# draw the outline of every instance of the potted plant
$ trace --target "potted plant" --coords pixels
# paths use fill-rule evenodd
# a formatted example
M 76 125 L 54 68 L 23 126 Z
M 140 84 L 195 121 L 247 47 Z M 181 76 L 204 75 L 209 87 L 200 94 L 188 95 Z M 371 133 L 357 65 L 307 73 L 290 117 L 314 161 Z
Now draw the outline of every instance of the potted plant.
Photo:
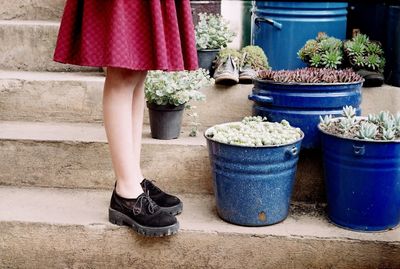
M 237 35 L 233 31 L 229 29 L 229 23 L 220 15 L 211 14 L 205 13 L 199 13 L 199 21 L 195 28 L 196 43 L 198 55 L 199 67 L 208 70 L 212 76 L 213 72 L 212 63 L 220 49 L 227 47 L 228 43 L 232 41 L 234 36 Z
M 319 122 L 319 116 L 322 116 L 331 114 L 336 115 L 340 114 L 341 108 L 346 105 L 351 105 L 356 108 L 357 115 L 361 113 L 360 107 L 361 99 L 361 87 L 364 80 L 350 69 L 342 70 L 337 70 L 322 68 L 304 68 L 302 69 L 273 71 L 269 70 L 259 71 L 257 77 L 253 80 L 254 86 L 252 92 L 249 96 L 249 99 L 254 101 L 253 110 L 253 115 L 265 116 L 272 121 L 279 122 L 284 119 L 288 120 L 293 126 L 301 128 L 305 134 L 305 138 L 302 144 L 303 148 L 317 148 L 320 144 L 317 126 Z
M 199 69 L 195 71 L 181 71 L 175 72 L 153 71 L 149 72 L 145 82 L 145 95 L 149 112 L 151 132 L 152 137 L 158 139 L 173 139 L 178 137 L 180 133 L 183 112 L 185 108 L 190 108 L 190 101 L 194 100 L 196 101 L 205 100 L 205 95 L 198 90 L 212 82 L 207 70 Z
M 328 216 L 336 224 L 345 228 L 363 231 L 380 231 L 395 228 L 400 222 L 400 113 L 393 115 L 388 112 L 381 112 L 377 114 L 372 114 L 367 117 L 357 117 L 353 107 L 344 107 L 342 117 L 333 118 L 329 116 L 322 117 L 318 127 L 322 135 L 325 179 L 328 203 Z
M 383 74 L 385 63 L 384 53 L 380 43 L 375 41 L 371 41 L 367 35 L 361 34 L 359 33 L 350 40 L 344 41 L 344 51 L 350 65 L 355 71 L 356 69 L 358 73 L 365 78 L 365 82 L 364 86 L 380 86 L 383 84 L 384 80 Z
M 320 32 L 316 38 L 308 40 L 302 48 L 297 53 L 300 59 L 304 62 L 309 66 L 319 68 L 330 68 L 337 69 L 343 66 L 344 60 L 343 49 L 343 45 L 342 41 L 336 38 L 327 36 L 324 32 Z
M 371 41 L 367 35 L 358 33 L 350 40 L 343 42 L 341 40 L 328 36 L 324 33 L 319 33 L 316 39 L 310 39 L 305 44 L 298 52 L 299 58 L 309 66 L 320 68 L 332 68 L 336 69 L 345 68 L 351 68 L 354 70 L 365 79 L 363 87 L 380 86 L 383 84 L 383 71 L 385 64 L 384 53 L 380 43 L 375 41 Z
M 266 118 L 256 117 L 246 117 L 240 122 L 234 122 L 216 125 L 206 130 L 205 135 L 207 141 L 209 154 L 212 170 L 214 191 L 218 213 L 221 218 L 231 223 L 247 226 L 263 226 L 281 222 L 287 217 L 301 143 L 304 135 L 300 129 L 292 127 L 286 120 L 279 123 L 267 122 Z

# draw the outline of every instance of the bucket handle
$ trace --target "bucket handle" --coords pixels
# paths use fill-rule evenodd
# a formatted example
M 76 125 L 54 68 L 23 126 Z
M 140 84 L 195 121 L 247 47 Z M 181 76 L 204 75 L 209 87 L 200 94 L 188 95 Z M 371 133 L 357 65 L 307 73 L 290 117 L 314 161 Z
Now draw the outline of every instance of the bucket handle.
M 299 151 L 297 147 L 295 146 L 294 146 L 291 148 L 286 150 L 286 154 L 287 154 L 291 157 L 296 157 L 299 153 Z
M 248 97 L 248 99 L 259 103 L 271 103 L 273 102 L 273 98 L 272 97 L 256 95 L 252 94 L 249 94 Z
M 271 25 L 279 30 L 283 29 L 282 28 L 282 24 L 273 20 L 274 19 L 266 18 L 262 18 L 258 17 L 256 18 L 255 19 L 255 25 L 258 27 L 260 27 L 260 23 L 263 22 L 267 23 Z
M 353 145 L 353 151 L 356 156 L 363 156 L 365 153 L 365 146 L 363 145 L 361 146 Z

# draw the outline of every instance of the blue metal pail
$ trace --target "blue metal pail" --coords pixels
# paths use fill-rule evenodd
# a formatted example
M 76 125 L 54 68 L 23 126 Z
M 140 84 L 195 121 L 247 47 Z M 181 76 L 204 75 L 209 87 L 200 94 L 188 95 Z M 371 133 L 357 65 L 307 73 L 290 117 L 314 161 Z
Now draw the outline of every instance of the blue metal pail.
M 287 2 L 265 1 L 256 1 L 253 8 L 252 25 L 252 44 L 262 47 L 268 57 L 269 63 L 274 70 L 287 69 L 295 69 L 305 66 L 297 56 L 297 52 L 304 45 L 307 40 L 315 38 L 319 32 L 324 32 L 331 36 L 341 39 L 345 39 L 346 35 L 347 11 L 347 3 L 331 2 Z
M 217 209 L 219 216 L 228 222 L 245 226 L 262 226 L 269 225 L 283 221 L 287 217 L 288 213 L 298 159 L 301 143 L 301 139 L 294 143 L 281 146 L 248 147 L 231 145 L 225 144 L 211 140 L 206 136 L 213 177 L 213 183 Z
M 328 217 L 336 224 L 342 227 L 362 231 L 380 231 L 390 229 L 400 224 L 400 141 L 369 141 L 354 139 L 347 139 L 328 134 L 322 131 L 322 136 L 325 180 L 328 204 Z
M 298 127 L 305 133 L 305 137 L 301 147 L 306 148 L 317 148 L 320 144 L 319 134 L 317 126 L 319 122 L 319 116 L 332 115 L 339 116 L 342 112 L 342 108 L 347 105 L 350 105 L 357 109 L 357 115 L 360 115 L 361 111 L 360 107 L 361 101 L 361 90 L 362 82 L 348 83 L 318 83 L 314 84 L 298 83 L 281 83 L 257 79 L 253 80 L 254 86 L 252 92 L 249 96 L 249 99 L 254 101 L 253 110 L 253 115 L 265 116 L 271 121 L 279 122 L 284 119 L 288 120 L 292 126 Z

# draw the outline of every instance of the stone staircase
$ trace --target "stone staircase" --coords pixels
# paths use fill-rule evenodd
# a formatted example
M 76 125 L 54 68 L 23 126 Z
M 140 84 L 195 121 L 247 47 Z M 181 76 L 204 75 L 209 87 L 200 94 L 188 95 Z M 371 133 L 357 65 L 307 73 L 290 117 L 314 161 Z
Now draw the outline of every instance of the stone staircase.
M 178 235 L 166 238 L 145 238 L 124 227 L 115 226 L 108 222 L 108 204 L 114 179 L 102 122 L 101 102 L 104 77 L 98 69 L 66 66 L 51 61 L 64 0 L 24 0 L 8 1 L 0 0 L 0 241 L 0 268 L 261 268 L 400 268 L 400 229 L 379 233 L 358 233 L 338 228 L 327 221 L 324 211 L 324 193 L 320 155 L 316 152 L 303 152 L 299 163 L 291 213 L 287 220 L 277 225 L 256 228 L 235 226 L 220 220 L 216 213 L 212 192 L 211 175 L 205 140 L 201 133 L 195 138 L 188 137 L 187 117 L 184 121 L 183 132 L 178 140 L 164 141 L 151 139 L 146 115 L 143 137 L 142 166 L 147 177 L 157 180 L 157 184 L 170 192 L 178 194 L 184 200 L 184 211 L 178 218 L 182 227 Z M 207 102 L 197 104 L 200 121 L 203 129 L 214 124 L 238 120 L 251 113 L 251 102 L 246 99 L 252 86 L 239 85 L 231 87 L 212 86 L 203 90 L 207 97 Z M 363 113 L 385 109 L 393 111 L 398 110 L 400 102 L 400 89 L 387 86 L 380 88 L 363 89 Z

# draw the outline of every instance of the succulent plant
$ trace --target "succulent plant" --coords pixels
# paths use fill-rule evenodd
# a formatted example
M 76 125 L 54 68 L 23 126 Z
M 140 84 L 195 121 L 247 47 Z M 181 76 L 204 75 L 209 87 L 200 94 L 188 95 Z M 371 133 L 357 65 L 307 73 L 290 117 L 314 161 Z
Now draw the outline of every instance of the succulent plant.
M 265 70 L 258 72 L 257 77 L 262 80 L 267 80 L 276 82 L 287 83 L 343 83 L 360 82 L 363 80 L 362 77 L 357 74 L 350 69 L 339 70 L 320 68 L 301 68 L 303 69 L 289 70 L 278 70 L 280 71 Z
M 332 115 L 325 115 L 324 117 L 320 116 L 319 117 L 321 125 L 326 126 L 324 127 L 328 127 L 331 123 L 332 119 Z
M 206 136 L 212 140 L 227 144 L 244 146 L 255 147 L 290 144 L 295 142 L 301 138 L 303 134 L 299 128 L 293 128 L 285 119 L 281 123 L 275 122 L 268 122 L 267 119 L 259 116 L 254 116 L 250 117 L 246 117 L 240 122 L 236 122 L 224 124 L 216 125 L 206 131 Z
M 343 107 L 342 115 L 347 118 L 352 118 L 356 116 L 356 109 L 351 106 L 349 106 L 345 105 L 347 106 Z
M 232 42 L 233 38 L 236 34 L 229 28 L 229 22 L 219 15 L 210 14 L 206 13 L 199 13 L 199 21 L 195 28 L 196 43 L 197 49 L 218 49 L 226 47 L 228 43 Z
M 324 33 L 319 33 L 316 39 L 312 39 L 307 41 L 305 45 L 298 51 L 298 55 L 300 59 L 310 66 L 320 68 L 332 68 L 336 69 L 343 64 L 343 46 L 341 41 L 333 37 L 329 37 Z
M 382 111 L 377 114 L 369 114 L 368 117 L 359 117 L 355 116 L 355 109 L 350 106 L 343 107 L 342 117 L 327 120 L 327 119 L 320 117 L 320 128 L 326 132 L 348 138 L 364 139 L 369 140 L 385 140 L 387 141 L 400 140 L 400 112 L 394 115 L 386 111 Z
M 249 66 L 253 69 L 255 70 L 259 70 L 270 69 L 268 62 L 267 55 L 266 57 L 265 53 L 261 47 L 257 46 L 247 46 L 243 48 L 240 52 L 242 55 L 242 61 L 241 65 L 244 66 L 248 65 Z
M 347 58 L 352 67 L 356 69 L 365 69 L 375 71 L 383 72 L 384 67 L 385 63 L 384 53 L 380 43 L 375 41 L 371 41 L 367 35 L 362 34 L 358 34 L 348 41 L 344 42 L 344 51 Z
M 359 137 L 359 138 L 364 139 L 374 139 L 377 134 L 378 130 L 378 128 L 375 124 L 367 122 L 363 122 L 360 124 Z

